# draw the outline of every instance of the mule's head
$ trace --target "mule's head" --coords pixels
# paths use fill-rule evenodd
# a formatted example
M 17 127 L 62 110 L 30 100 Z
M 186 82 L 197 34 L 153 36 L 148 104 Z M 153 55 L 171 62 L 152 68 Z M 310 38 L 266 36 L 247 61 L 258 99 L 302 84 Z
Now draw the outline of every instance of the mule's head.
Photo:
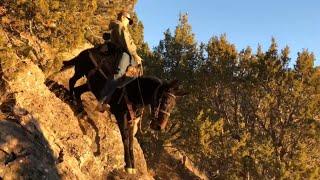
M 154 99 L 151 108 L 152 106 L 152 110 L 153 118 L 150 127 L 154 130 L 159 130 L 157 131 L 164 129 L 166 126 L 171 113 L 176 104 L 177 99 L 182 96 L 186 95 L 186 93 L 182 92 L 180 88 L 178 80 L 174 80 L 163 84 L 157 88 L 154 95 Z

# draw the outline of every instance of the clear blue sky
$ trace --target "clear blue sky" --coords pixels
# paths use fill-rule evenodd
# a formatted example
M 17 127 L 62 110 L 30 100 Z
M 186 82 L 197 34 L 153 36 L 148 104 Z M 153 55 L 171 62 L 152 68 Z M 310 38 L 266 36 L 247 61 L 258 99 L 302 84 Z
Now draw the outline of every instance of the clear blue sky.
M 320 0 L 266 0 L 262 1 L 254 0 L 225 0 L 221 1 L 211 0 L 138 0 L 136 7 L 137 14 L 144 25 L 144 29 L 145 41 L 152 47 L 158 45 L 160 39 L 163 39 L 163 33 L 168 27 L 173 31 L 178 22 L 179 17 L 179 13 L 187 12 L 189 15 L 189 21 L 196 36 L 197 42 L 207 42 L 212 36 L 226 33 L 229 41 L 235 44 L 239 51 L 249 45 L 255 50 L 259 42 L 265 51 L 271 43 L 271 37 L 275 37 L 280 49 L 288 45 L 291 51 L 290 57 L 295 61 L 298 52 L 305 48 L 313 52 L 316 56 L 316 65 L 320 65 Z

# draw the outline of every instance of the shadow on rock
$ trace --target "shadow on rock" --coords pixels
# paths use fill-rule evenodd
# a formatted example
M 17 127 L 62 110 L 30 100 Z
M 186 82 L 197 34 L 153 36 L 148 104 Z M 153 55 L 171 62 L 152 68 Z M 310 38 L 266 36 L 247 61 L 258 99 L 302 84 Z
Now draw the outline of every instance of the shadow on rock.
M 54 81 L 49 79 L 48 78 L 45 82 L 45 84 L 49 89 L 52 92 L 61 100 L 65 103 L 68 104 L 75 113 L 79 111 L 79 107 L 75 104 L 73 98 L 70 94 L 69 90 L 62 85 L 61 85 Z
M 4 179 L 60 179 L 56 166 L 59 162 L 58 159 L 63 159 L 63 156 L 56 159 L 54 157 L 53 152 L 39 127 L 37 121 L 30 113 L 25 110 L 15 106 L 15 100 L 9 95 L 7 101 L 2 102 L 0 107 L 1 113 L 5 116 L 0 119 L 0 177 Z
M 48 88 L 52 92 L 61 100 L 65 103 L 69 105 L 78 119 L 79 126 L 83 134 L 87 134 L 86 124 L 88 124 L 92 127 L 95 132 L 95 135 L 94 140 L 96 144 L 96 150 L 94 153 L 95 156 L 99 156 L 101 154 L 100 149 L 100 141 L 99 130 L 93 119 L 90 118 L 85 110 L 78 106 L 76 104 L 73 99 L 73 98 L 70 94 L 69 90 L 62 85 L 61 85 L 54 81 L 49 79 L 47 79 L 45 83 Z

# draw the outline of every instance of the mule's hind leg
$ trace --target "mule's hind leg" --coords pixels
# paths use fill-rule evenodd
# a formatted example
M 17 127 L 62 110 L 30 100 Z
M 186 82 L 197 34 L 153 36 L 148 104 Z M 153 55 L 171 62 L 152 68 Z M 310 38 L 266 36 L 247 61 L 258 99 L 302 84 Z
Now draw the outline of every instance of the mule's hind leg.
M 74 94 L 76 102 L 76 103 L 78 107 L 76 112 L 79 113 L 83 111 L 84 109 L 81 99 L 81 94 L 90 90 L 87 84 L 84 84 L 75 88 L 74 89 Z
M 77 68 L 75 70 L 75 75 L 74 73 L 73 77 L 70 78 L 69 83 L 69 89 L 70 93 L 74 98 L 75 94 L 75 87 L 74 87 L 78 79 L 79 80 L 82 76 L 82 75 L 78 73 Z

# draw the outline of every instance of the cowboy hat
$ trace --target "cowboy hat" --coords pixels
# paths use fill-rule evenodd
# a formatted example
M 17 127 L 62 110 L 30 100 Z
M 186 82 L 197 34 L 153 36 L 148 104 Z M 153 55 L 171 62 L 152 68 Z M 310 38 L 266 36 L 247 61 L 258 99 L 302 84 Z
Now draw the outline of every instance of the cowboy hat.
M 128 12 L 124 11 L 120 13 L 119 16 L 120 18 L 122 16 L 127 18 L 129 21 L 129 25 L 132 25 L 133 24 L 133 20 L 131 16 Z

